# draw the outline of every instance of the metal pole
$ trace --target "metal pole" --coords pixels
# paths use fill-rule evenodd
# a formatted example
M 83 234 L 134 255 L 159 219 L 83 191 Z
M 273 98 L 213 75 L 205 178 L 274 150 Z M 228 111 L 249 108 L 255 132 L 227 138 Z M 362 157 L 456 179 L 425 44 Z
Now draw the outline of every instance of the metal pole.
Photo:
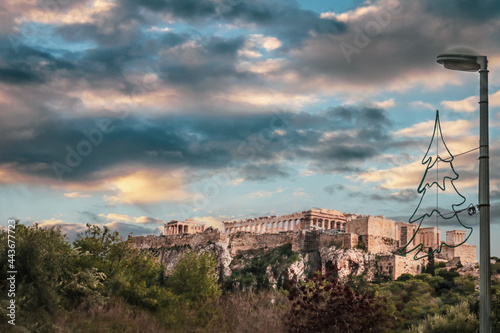
M 488 103 L 488 79 L 487 60 L 486 56 L 478 56 L 478 62 L 480 65 L 480 130 L 480 145 L 479 168 L 479 199 L 480 221 L 480 311 L 480 333 L 491 333 L 491 281 L 490 258 L 490 217 L 489 162 L 489 146 Z

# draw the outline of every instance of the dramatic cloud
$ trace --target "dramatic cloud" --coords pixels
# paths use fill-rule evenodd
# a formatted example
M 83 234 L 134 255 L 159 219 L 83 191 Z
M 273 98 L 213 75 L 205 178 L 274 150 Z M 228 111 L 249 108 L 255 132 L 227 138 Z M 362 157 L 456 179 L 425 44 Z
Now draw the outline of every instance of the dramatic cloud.
M 248 217 L 297 211 L 315 205 L 357 213 L 402 215 L 413 199 L 424 168 L 420 163 L 433 130 L 433 110 L 441 108 L 444 136 L 452 154 L 463 154 L 453 161 L 460 175 L 459 185 L 474 198 L 477 184 L 477 74 L 448 71 L 436 63 L 436 55 L 454 45 L 467 45 L 488 57 L 490 74 L 491 164 L 496 165 L 500 98 L 497 79 L 499 69 L 500 2 L 451 0 L 441 4 L 431 0 L 360 0 L 330 4 L 300 0 L 151 0 L 7 1 L 0 4 L 0 110 L 0 184 L 7 197 L 1 210 L 8 216 L 35 216 L 47 226 L 61 224 L 73 235 L 83 227 L 75 222 L 107 225 L 126 234 L 161 233 L 162 218 L 190 218 L 220 227 L 220 216 Z M 491 167 L 492 199 L 500 189 L 500 169 Z M 23 200 L 34 201 L 28 207 Z
M 186 176 L 174 170 L 188 166 L 188 171 L 203 168 L 224 169 L 229 163 L 240 163 L 239 171 L 244 178 L 252 180 L 289 176 L 293 171 L 278 161 L 292 161 L 305 158 L 310 159 L 317 171 L 345 169 L 345 163 L 350 162 L 352 167 L 378 155 L 390 144 L 389 131 L 391 124 L 383 110 L 369 108 L 339 107 L 314 115 L 305 113 L 268 116 L 182 116 L 157 118 L 155 122 L 136 118 L 118 119 L 104 118 L 95 120 L 83 118 L 69 119 L 53 118 L 35 128 L 19 129 L 15 131 L 33 131 L 21 140 L 15 138 L 11 131 L 3 132 L 0 151 L 4 157 L 3 164 L 6 173 L 16 172 L 19 177 L 38 177 L 55 186 L 58 178 L 71 183 L 85 182 L 90 190 L 92 181 L 101 181 L 98 190 L 113 188 L 116 194 L 105 197 L 111 203 L 138 203 L 168 200 L 185 200 L 188 194 L 181 187 Z M 118 165 L 129 165 L 137 167 L 139 171 L 132 171 Z M 161 175 L 160 166 L 164 166 L 165 175 Z M 62 182 L 60 186 L 69 186 Z

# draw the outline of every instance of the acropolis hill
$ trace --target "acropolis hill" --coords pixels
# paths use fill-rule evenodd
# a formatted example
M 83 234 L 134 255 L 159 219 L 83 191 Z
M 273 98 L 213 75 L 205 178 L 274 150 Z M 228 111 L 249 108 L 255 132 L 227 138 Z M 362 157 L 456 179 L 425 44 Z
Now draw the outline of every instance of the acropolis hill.
M 419 226 L 402 222 L 396 222 L 381 216 L 377 216 L 343 213 L 337 210 L 325 209 L 310 209 L 305 211 L 279 216 L 274 215 L 235 221 L 223 221 L 224 231 L 211 228 L 205 229 L 204 223 L 196 223 L 189 219 L 185 221 L 172 221 L 165 224 L 163 236 L 140 236 L 134 238 L 137 247 L 167 250 L 184 246 L 191 248 L 202 247 L 207 244 L 214 244 L 220 246 L 215 251 L 225 275 L 230 275 L 231 258 L 240 254 L 259 249 L 268 250 L 291 243 L 292 250 L 304 253 L 315 251 L 319 253 L 320 261 L 318 268 L 324 268 L 327 263 L 337 262 L 338 267 L 348 266 L 346 274 L 354 273 L 350 269 L 355 261 L 358 275 L 360 266 L 371 269 L 371 275 L 386 274 L 394 279 L 404 273 L 416 274 L 420 273 L 427 260 L 413 260 L 413 252 L 405 256 L 399 255 L 398 250 L 410 240 Z M 465 264 L 476 263 L 476 246 L 463 244 L 456 247 L 443 246 L 441 253 L 436 254 L 436 260 Z M 419 228 L 412 242 L 415 246 L 422 242 L 424 249 L 435 249 L 442 244 L 441 230 L 435 227 Z M 465 237 L 465 231 L 452 230 L 446 232 L 446 244 L 455 245 L 462 243 Z M 165 258 L 166 251 L 159 254 L 160 260 L 168 266 L 173 264 Z

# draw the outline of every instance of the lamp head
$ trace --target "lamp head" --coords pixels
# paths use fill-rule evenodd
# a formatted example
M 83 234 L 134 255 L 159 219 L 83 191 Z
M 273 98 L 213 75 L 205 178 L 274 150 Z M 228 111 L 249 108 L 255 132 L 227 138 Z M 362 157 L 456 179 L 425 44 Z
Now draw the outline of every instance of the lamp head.
M 438 63 L 443 65 L 447 69 L 463 71 L 475 72 L 479 70 L 483 67 L 483 61 L 485 68 L 486 64 L 483 60 L 484 57 L 477 54 L 476 52 L 469 48 L 461 47 L 457 47 L 449 50 L 442 54 L 438 55 L 437 60 Z

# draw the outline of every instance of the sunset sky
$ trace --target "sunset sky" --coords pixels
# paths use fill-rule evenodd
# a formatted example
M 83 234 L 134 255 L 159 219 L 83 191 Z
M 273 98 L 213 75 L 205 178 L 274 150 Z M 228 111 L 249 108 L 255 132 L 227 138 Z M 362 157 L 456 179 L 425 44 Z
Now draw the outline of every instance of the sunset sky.
M 85 223 L 99 223 L 125 235 L 159 234 L 164 222 L 189 218 L 220 227 L 220 221 L 297 212 L 315 207 L 372 215 L 380 215 L 407 222 L 421 199 L 417 190 L 426 168 L 421 163 L 432 137 L 436 109 L 440 114 L 443 136 L 452 155 L 478 147 L 478 112 L 479 74 L 446 70 L 436 62 L 436 56 L 451 47 L 467 46 L 489 57 L 492 255 L 500 256 L 500 246 L 495 237 L 500 234 L 500 115 L 500 1 L 449 0 L 334 1 L 318 0 L 60 0 L 0 0 L 0 146 L 1 226 L 14 216 L 26 224 L 59 225 L 70 238 L 85 229 Z M 455 158 L 453 164 L 460 177 L 454 185 L 467 198 L 464 206 L 477 204 L 478 150 Z M 462 222 L 475 228 L 469 243 L 478 245 L 479 217 L 461 213 Z M 451 211 L 454 195 L 438 199 L 441 211 Z M 462 229 L 455 222 L 438 225 L 445 230 Z

